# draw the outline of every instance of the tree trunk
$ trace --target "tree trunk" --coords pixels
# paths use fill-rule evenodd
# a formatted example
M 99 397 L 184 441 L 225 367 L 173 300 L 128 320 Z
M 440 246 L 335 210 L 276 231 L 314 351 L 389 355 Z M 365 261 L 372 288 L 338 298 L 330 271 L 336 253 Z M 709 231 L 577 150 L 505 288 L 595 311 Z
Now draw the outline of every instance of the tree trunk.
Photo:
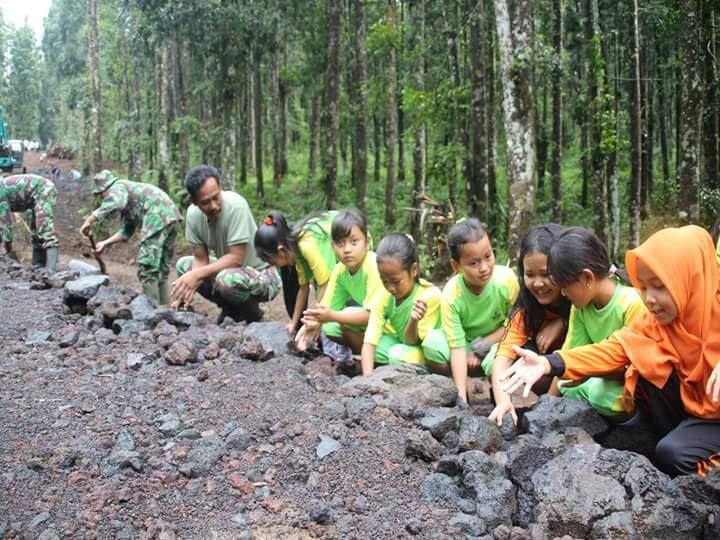
M 720 183 L 720 96 L 718 92 L 720 82 L 718 78 L 717 31 L 708 30 L 707 40 L 707 53 L 705 59 L 705 77 L 706 85 L 704 134 L 703 138 L 705 142 L 704 154 L 705 174 L 705 184 L 712 189 L 717 189 Z M 707 3 L 705 7 L 706 13 L 705 17 L 706 21 L 705 28 L 710 29 L 716 29 L 715 10 Z
M 668 103 L 665 93 L 666 84 L 665 79 L 668 72 L 666 66 L 666 57 L 656 35 L 655 43 L 658 68 L 657 97 L 657 117 L 661 157 L 661 163 L 663 174 L 663 182 L 667 184 L 670 180 L 669 153 L 667 130 Z
M 485 14 L 484 3 L 479 2 L 476 7 L 476 12 L 471 16 L 469 30 L 469 51 L 471 66 L 471 75 L 470 140 L 469 173 L 467 181 L 468 207 L 469 215 L 477 217 L 483 222 L 487 222 L 487 193 L 486 142 L 485 94 L 486 80 L 485 51 L 483 46 L 482 33 L 482 25 Z M 469 9 L 474 8 L 470 3 Z
M 327 141 L 323 149 L 323 169 L 324 185 L 328 208 L 334 208 L 336 203 L 338 116 L 338 111 L 339 93 L 338 95 L 340 69 L 339 64 L 340 34 L 340 22 L 339 3 L 335 0 L 327 0 L 326 5 L 328 32 L 327 66 L 326 77 L 326 96 L 325 110 L 323 115 L 324 121 L 324 133 Z
M 317 163 L 317 145 L 319 125 L 319 99 L 314 93 L 311 99 L 310 130 L 308 160 L 308 175 L 310 179 L 314 179 L 316 173 Z
M 586 51 L 586 92 L 589 133 L 591 182 L 593 195 L 593 225 L 595 234 L 605 243 L 607 239 L 606 233 L 607 223 L 607 203 L 606 182 L 602 149 L 601 144 L 602 140 L 601 126 L 603 110 L 599 87 L 602 80 L 602 62 L 600 52 L 599 41 L 595 38 L 598 34 L 597 21 L 598 16 L 596 0 L 583 0 L 584 31 Z
M 486 154 L 488 207 L 488 226 L 492 236 L 497 238 L 499 233 L 499 205 L 497 196 L 496 161 L 496 93 L 495 89 L 496 73 L 496 25 L 493 6 L 495 0 L 486 0 L 485 9 L 487 23 L 485 34 L 487 39 L 486 48 L 486 74 L 485 78 L 486 84 L 485 92 L 486 98 L 486 103 L 484 115 L 486 122 Z
M 561 173 L 563 149 L 563 113 L 562 82 L 563 72 L 562 59 L 564 47 L 564 0 L 553 0 L 553 47 L 555 55 L 555 62 L 552 69 L 552 146 L 550 170 L 551 174 L 552 198 L 552 210 L 553 220 L 558 223 L 562 223 L 562 180 Z
M 702 123 L 703 103 L 705 91 L 703 74 L 705 50 L 701 41 L 702 29 L 702 0 L 683 0 L 683 31 L 679 35 L 682 64 L 682 101 L 681 130 L 679 154 L 678 182 L 680 189 L 680 210 L 686 214 L 685 219 L 695 223 L 699 221 L 699 197 L 702 133 Z
M 170 80 L 169 71 L 169 47 L 167 43 L 159 43 L 156 48 L 155 57 L 157 102 L 158 106 L 157 119 L 156 117 L 157 127 L 158 163 L 158 186 L 164 191 L 168 193 L 170 192 L 169 174 L 170 164 L 167 117 L 168 117 L 168 88 Z
M 240 170 L 239 181 L 241 185 L 247 184 L 248 170 L 248 157 L 251 152 L 249 144 L 250 143 L 249 132 L 249 117 L 250 111 L 249 102 L 250 98 L 249 93 L 249 73 L 246 72 L 246 80 L 243 85 L 242 102 L 240 109 L 241 113 L 239 122 L 240 130 L 239 138 L 240 146 L 239 150 L 240 158 Z
M 385 204 L 385 225 L 390 229 L 394 227 L 396 222 L 395 209 L 395 171 L 394 167 L 395 149 L 398 134 L 397 113 L 397 61 L 396 57 L 397 53 L 395 46 L 391 46 L 388 56 L 387 70 L 387 115 L 386 154 L 386 181 Z M 391 33 L 396 33 L 398 28 L 397 19 L 397 9 L 394 5 L 394 0 L 388 0 L 388 17 L 391 27 Z
M 226 189 L 234 189 L 237 175 L 236 134 L 236 125 L 235 120 L 236 116 L 235 77 L 235 70 L 232 55 L 232 32 L 226 27 L 221 30 L 220 73 L 221 78 L 219 91 L 220 105 L 220 112 L 222 119 L 223 132 L 220 138 L 221 166 L 221 171 L 226 181 Z M 231 9 L 231 0 L 222 0 L 223 9 Z
M 397 102 L 397 112 L 398 134 L 397 142 L 398 152 L 397 181 L 403 184 L 406 178 L 405 173 L 405 160 L 404 141 L 403 137 L 405 130 L 405 120 L 403 100 L 403 82 L 402 59 L 404 52 L 404 34 L 403 30 L 405 26 L 404 0 L 399 0 L 399 44 L 400 50 L 396 54 L 397 91 L 396 90 Z
M 614 60 L 613 95 L 613 116 L 615 123 L 615 142 L 612 146 L 611 154 L 608 158 L 607 172 L 608 182 L 608 202 L 609 230 L 610 236 L 608 244 L 611 260 L 617 260 L 620 249 L 620 210 L 618 168 L 619 146 L 617 142 L 621 137 L 620 124 L 620 88 L 619 81 L 621 64 L 620 59 L 618 39 L 618 32 L 614 32 Z M 610 66 L 609 53 L 605 52 L 606 66 Z M 617 28 L 617 9 L 615 11 L 614 21 Z
M 272 130 L 273 172 L 273 186 L 278 189 L 281 185 L 282 181 L 281 148 L 281 135 L 280 131 L 281 115 L 280 84 L 280 52 L 279 47 L 276 47 L 272 55 L 273 60 L 272 81 Z
M 425 167 L 426 155 L 426 126 L 424 122 L 418 122 L 415 131 L 415 138 L 413 156 L 413 168 L 414 178 L 413 201 L 412 207 L 416 210 L 411 213 L 410 229 L 417 243 L 422 236 L 422 217 L 424 210 L 424 204 L 422 200 L 426 187 L 426 171 Z M 425 92 L 425 58 L 424 54 L 425 38 L 426 0 L 419 0 L 413 4 L 415 11 L 413 15 L 415 32 L 415 48 L 419 51 L 416 57 L 414 69 L 415 90 L 420 93 Z
M 519 250 L 520 242 L 529 228 L 534 215 L 534 185 L 533 178 L 536 168 L 536 155 L 533 120 L 532 53 L 533 41 L 531 0 L 495 0 L 495 10 L 498 40 L 500 48 L 501 68 L 503 87 L 503 111 L 505 123 L 507 154 L 508 204 L 508 254 L 513 261 Z
M 179 81 L 180 85 L 179 98 L 179 113 L 183 118 L 189 114 L 189 106 L 190 102 L 189 98 L 190 62 L 190 48 L 187 39 L 183 39 L 180 44 L 180 66 Z M 179 136 L 179 160 L 178 158 L 179 165 L 178 178 L 183 178 L 189 169 L 190 156 L 187 127 L 182 126 Z
M 374 154 L 374 167 L 373 176 L 374 182 L 378 183 L 380 180 L 380 175 L 382 154 L 381 147 L 381 133 L 380 118 L 378 114 L 374 112 L 373 117 L 373 132 Z
M 97 6 L 99 0 L 86 0 L 86 12 L 88 28 L 88 47 L 90 74 L 91 92 L 90 126 L 91 130 L 90 142 L 92 149 L 87 158 L 90 158 L 89 167 L 91 172 L 98 172 L 102 167 L 102 139 L 101 116 L 101 91 L 99 57 L 98 22 Z
M 641 84 L 639 11 L 638 0 L 633 0 L 634 15 L 633 20 L 634 47 L 632 56 L 631 87 L 632 85 L 631 100 L 632 105 L 631 114 L 631 127 L 632 141 L 631 160 L 636 164 L 632 167 L 631 179 L 628 196 L 629 208 L 629 229 L 628 248 L 632 249 L 640 244 L 640 232 L 641 218 L 640 214 L 641 196 L 642 162 L 641 158 L 642 140 Z
M 365 12 L 365 0 L 352 0 L 355 31 L 354 36 L 354 45 L 356 57 L 355 83 L 357 87 L 357 99 L 354 132 L 354 153 L 353 174 L 356 191 L 356 203 L 359 210 L 366 216 L 368 205 L 367 186 L 368 182 L 367 173 L 367 126 L 366 121 L 368 106 L 368 93 L 366 84 L 367 72 L 367 58 L 365 41 L 366 37 Z
M 130 177 L 134 179 L 140 179 L 142 171 L 142 155 L 140 143 L 142 137 L 142 133 L 140 113 L 140 102 L 141 98 L 140 85 L 140 55 L 132 54 L 132 109 L 131 118 L 132 132 L 130 145 L 133 150 L 134 159 L 131 164 Z M 131 11 L 130 22 L 131 35 L 135 35 L 136 27 L 135 15 Z
M 256 188 L 256 197 L 260 199 L 264 198 L 264 184 L 262 160 L 262 118 L 263 114 L 262 105 L 261 72 L 262 51 L 257 44 L 253 47 L 254 59 L 254 73 L 253 77 L 254 89 L 253 93 L 254 105 L 255 152 Z
M 120 29 L 119 35 L 120 39 L 120 48 L 123 59 L 122 62 L 122 90 L 124 110 L 123 119 L 126 125 L 126 129 L 130 130 L 132 125 L 131 84 L 129 74 L 129 57 L 126 37 L 124 29 Z M 125 140 L 127 147 L 127 170 L 128 178 L 134 178 L 135 147 L 132 140 L 132 133 L 125 133 Z
M 457 164 L 456 153 L 461 143 L 465 138 L 464 127 L 465 123 L 460 113 L 460 106 L 458 94 L 460 90 L 460 76 L 458 55 L 456 9 L 454 0 L 443 0 L 443 11 L 444 33 L 446 38 L 447 48 L 448 68 L 450 77 L 455 93 L 450 105 L 451 109 L 447 133 L 448 143 L 451 149 L 448 167 L 448 194 L 451 205 L 457 209 Z
M 279 81 L 280 115 L 279 127 L 280 133 L 279 135 L 280 141 L 279 163 L 281 178 L 285 178 L 288 174 L 289 170 L 288 159 L 288 112 L 289 90 L 288 85 L 284 77 L 282 77 L 282 69 Z M 282 63 L 281 68 L 287 65 L 287 42 L 283 47 Z
M 547 97 L 547 84 L 544 83 L 542 90 L 542 119 L 539 118 L 539 113 L 537 105 L 535 111 L 536 138 L 537 156 L 537 195 L 541 200 L 544 196 L 545 184 L 545 176 L 547 160 L 548 147 L 547 124 L 547 112 L 548 108 Z
M 654 184 L 654 144 L 655 128 L 654 101 L 655 86 L 654 82 L 657 78 L 655 69 L 650 69 L 650 51 L 646 56 L 646 64 L 645 99 L 644 107 L 645 113 L 645 122 L 646 128 L 645 132 L 643 172 L 644 172 L 644 186 L 643 207 L 641 213 L 641 218 L 647 218 L 650 213 L 651 200 Z M 655 64 L 656 60 L 652 63 Z

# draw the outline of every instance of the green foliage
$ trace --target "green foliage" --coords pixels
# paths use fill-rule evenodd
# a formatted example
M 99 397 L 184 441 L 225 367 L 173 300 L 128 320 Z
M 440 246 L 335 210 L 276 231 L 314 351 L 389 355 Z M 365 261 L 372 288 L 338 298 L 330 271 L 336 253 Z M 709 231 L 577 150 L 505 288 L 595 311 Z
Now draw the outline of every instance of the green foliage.
M 37 76 L 39 72 L 39 56 L 33 31 L 28 25 L 15 30 L 10 39 L 10 70 L 8 78 L 8 105 L 7 109 L 10 131 L 12 138 L 31 139 L 36 137 L 40 118 L 39 102 L 40 98 L 40 81 Z

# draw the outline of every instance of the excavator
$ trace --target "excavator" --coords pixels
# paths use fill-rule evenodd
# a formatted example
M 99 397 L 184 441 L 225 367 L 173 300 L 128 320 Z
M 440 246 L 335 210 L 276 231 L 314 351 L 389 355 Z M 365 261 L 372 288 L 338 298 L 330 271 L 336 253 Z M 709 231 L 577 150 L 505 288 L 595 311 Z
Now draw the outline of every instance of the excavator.
M 15 162 L 12 149 L 10 146 L 8 139 L 8 127 L 5 118 L 5 112 L 2 106 L 0 106 L 0 169 L 5 172 L 12 172 Z

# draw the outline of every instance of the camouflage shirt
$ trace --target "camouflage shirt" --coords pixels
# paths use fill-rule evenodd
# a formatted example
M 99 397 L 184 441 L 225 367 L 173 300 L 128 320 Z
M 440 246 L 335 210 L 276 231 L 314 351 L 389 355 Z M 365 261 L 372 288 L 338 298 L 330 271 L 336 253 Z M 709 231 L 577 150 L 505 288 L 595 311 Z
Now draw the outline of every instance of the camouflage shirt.
M 45 248 L 58 246 L 58 240 L 54 232 L 53 214 L 57 193 L 55 185 L 49 180 L 41 176 L 30 174 L 24 174 L 0 178 L 0 242 L 3 244 L 11 242 L 13 237 L 12 224 L 12 212 L 34 211 L 31 226 Z M 5 251 L 4 246 L 0 246 L 0 253 Z
M 180 222 L 182 218 L 174 203 L 164 191 L 154 185 L 126 180 L 120 180 L 110 187 L 100 207 L 93 212 L 98 222 L 118 211 L 122 214 L 123 224 L 119 232 L 125 240 L 129 239 L 139 226 L 141 230 L 141 240 L 146 239 L 158 233 L 170 224 Z
M 52 181 L 41 176 L 32 174 L 22 174 L 0 178 L 0 204 L 7 203 L 11 212 L 23 212 L 34 208 L 36 204 L 36 199 L 43 197 L 48 193 L 56 193 L 56 188 Z

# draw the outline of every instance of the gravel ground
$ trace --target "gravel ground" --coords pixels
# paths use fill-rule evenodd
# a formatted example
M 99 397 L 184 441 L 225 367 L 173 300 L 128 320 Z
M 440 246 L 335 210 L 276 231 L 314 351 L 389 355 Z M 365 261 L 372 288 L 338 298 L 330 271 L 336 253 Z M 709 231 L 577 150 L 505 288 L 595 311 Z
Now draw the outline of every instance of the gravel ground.
M 436 537 L 454 533 L 448 524 L 452 511 L 420 500 L 420 485 L 433 466 L 405 456 L 405 439 L 416 425 L 379 406 L 363 414 L 364 398 L 343 398 L 335 391 L 344 378 L 334 377 L 322 358 L 305 365 L 295 356 L 282 356 L 261 363 L 243 359 L 230 351 L 243 326 L 222 328 L 209 324 L 166 339 L 165 346 L 184 336 L 204 346 L 200 362 L 179 366 L 166 364 L 162 341 L 147 330 L 138 337 L 119 337 L 106 329 L 88 330 L 80 316 L 63 312 L 62 289 L 29 290 L 30 274 L 0 263 L 0 349 L 0 536 L 17 538 L 189 538 L 282 537 L 367 538 Z M 321 458 L 317 454 L 327 446 L 334 451 Z

